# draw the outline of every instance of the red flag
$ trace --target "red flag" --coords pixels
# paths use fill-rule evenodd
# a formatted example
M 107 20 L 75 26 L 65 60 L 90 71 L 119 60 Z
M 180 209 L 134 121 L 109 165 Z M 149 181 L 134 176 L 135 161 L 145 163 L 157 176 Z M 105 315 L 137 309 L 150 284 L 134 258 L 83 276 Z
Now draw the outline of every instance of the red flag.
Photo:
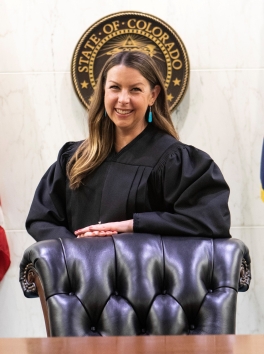
M 11 263 L 10 258 L 9 248 L 8 245 L 5 232 L 3 228 L 0 225 L 0 281 L 2 280 Z
M 0 281 L 2 280 L 9 267 L 11 262 L 10 260 L 10 256 L 9 249 L 6 236 L 5 231 L 1 225 L 3 225 L 3 217 L 1 205 L 1 199 L 0 202 Z

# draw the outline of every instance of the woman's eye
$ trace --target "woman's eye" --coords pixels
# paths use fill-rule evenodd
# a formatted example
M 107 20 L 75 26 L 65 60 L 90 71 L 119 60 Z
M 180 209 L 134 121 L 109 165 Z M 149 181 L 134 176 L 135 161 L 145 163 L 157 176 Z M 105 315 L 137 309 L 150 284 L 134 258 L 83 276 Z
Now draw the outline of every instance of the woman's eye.
M 118 89 L 119 87 L 115 85 L 113 85 L 109 87 L 111 88 L 109 89 Z
M 131 90 L 133 91 L 141 91 L 141 89 L 137 87 L 136 87 Z

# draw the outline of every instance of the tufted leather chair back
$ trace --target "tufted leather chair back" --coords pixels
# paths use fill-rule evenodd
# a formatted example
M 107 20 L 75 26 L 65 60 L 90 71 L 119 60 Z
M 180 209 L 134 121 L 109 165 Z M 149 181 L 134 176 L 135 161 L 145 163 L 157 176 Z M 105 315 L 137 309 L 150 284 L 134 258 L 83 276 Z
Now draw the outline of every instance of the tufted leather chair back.
M 46 322 L 48 336 L 137 335 L 147 334 L 154 335 L 191 334 L 230 334 L 235 332 L 237 291 L 247 291 L 250 280 L 250 259 L 247 247 L 242 241 L 235 239 L 217 239 L 163 236 L 147 234 L 124 234 L 111 237 L 97 237 L 77 239 L 61 239 L 38 242 L 26 250 L 21 265 L 20 280 L 25 296 L 30 297 L 40 296 Z

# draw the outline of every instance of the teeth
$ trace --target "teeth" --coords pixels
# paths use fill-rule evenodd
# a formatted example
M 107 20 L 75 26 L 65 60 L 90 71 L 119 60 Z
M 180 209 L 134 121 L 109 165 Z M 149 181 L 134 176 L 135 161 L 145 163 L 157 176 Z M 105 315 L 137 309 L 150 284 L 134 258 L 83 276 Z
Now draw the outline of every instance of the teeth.
M 120 114 L 126 114 L 132 112 L 130 110 L 126 110 L 116 109 L 116 112 Z

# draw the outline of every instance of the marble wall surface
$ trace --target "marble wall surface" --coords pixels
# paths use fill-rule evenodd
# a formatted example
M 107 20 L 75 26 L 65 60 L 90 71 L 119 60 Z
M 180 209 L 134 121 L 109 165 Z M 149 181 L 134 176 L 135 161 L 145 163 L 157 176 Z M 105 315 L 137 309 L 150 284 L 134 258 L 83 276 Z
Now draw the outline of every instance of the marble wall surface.
M 238 295 L 237 324 L 237 333 L 264 333 L 264 304 L 261 298 L 264 289 L 264 257 L 262 251 L 264 247 L 264 205 L 260 199 L 260 186 L 259 175 L 261 148 L 264 130 L 264 23 L 263 19 L 264 5 L 263 0 L 223 0 L 219 2 L 211 0 L 171 0 L 157 1 L 127 0 L 111 2 L 100 0 L 95 3 L 87 0 L 45 0 L 0 0 L 0 195 L 4 217 L 4 223 L 10 248 L 12 264 L 5 277 L 0 283 L 0 337 L 37 337 L 46 336 L 39 300 L 24 298 L 18 282 L 18 268 L 23 252 L 34 241 L 25 231 L 24 222 L 38 181 L 48 167 L 56 158 L 58 150 L 65 141 L 83 139 L 86 133 L 86 113 L 75 94 L 71 80 L 71 59 L 76 43 L 88 27 L 104 16 L 118 11 L 133 10 L 149 13 L 162 19 L 174 28 L 185 43 L 191 62 L 190 82 L 186 95 L 172 116 L 180 132 L 181 140 L 204 150 L 210 154 L 218 164 L 231 188 L 230 205 L 232 216 L 232 234 L 246 243 L 251 250 L 253 282 L 249 291 Z

